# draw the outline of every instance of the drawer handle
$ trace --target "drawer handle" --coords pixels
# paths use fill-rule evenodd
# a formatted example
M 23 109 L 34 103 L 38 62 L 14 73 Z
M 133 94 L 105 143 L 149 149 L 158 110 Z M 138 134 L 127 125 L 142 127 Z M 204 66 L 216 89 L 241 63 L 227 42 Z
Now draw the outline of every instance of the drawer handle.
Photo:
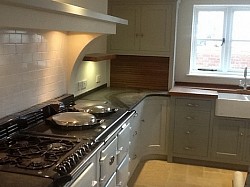
M 138 135 L 137 134 L 137 131 L 135 131 L 133 135 L 134 136 Z
M 186 146 L 188 147 L 183 148 L 186 150 L 193 150 L 193 148 Z
M 136 153 L 135 155 L 134 153 L 132 160 L 135 160 L 137 157 Z
M 111 156 L 109 163 L 109 165 L 112 165 L 113 164 L 115 160 L 115 156 Z
M 191 131 L 186 131 L 186 134 L 191 134 Z
M 194 117 L 188 116 L 185 118 L 188 120 L 194 120 Z
M 187 106 L 190 107 L 199 107 L 199 105 L 197 104 L 188 103 Z

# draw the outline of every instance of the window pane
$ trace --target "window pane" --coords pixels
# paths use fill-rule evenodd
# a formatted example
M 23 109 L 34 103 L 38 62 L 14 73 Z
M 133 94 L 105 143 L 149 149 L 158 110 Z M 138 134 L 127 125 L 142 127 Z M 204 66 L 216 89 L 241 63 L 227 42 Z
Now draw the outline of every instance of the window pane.
M 222 39 L 223 37 L 224 13 L 223 11 L 199 11 L 198 16 L 197 35 L 196 34 L 197 39 Z
M 196 47 L 196 57 L 195 55 L 196 67 L 197 69 L 201 68 L 210 69 L 220 69 L 221 65 L 220 66 L 221 56 L 221 47 L 218 47 L 218 41 L 198 41 L 198 45 Z
M 232 42 L 231 60 L 230 69 L 234 70 L 241 69 L 242 69 L 248 66 L 249 68 L 250 66 L 250 42 Z
M 235 11 L 234 13 L 233 24 L 233 28 L 232 39 L 235 40 L 250 40 L 250 11 Z

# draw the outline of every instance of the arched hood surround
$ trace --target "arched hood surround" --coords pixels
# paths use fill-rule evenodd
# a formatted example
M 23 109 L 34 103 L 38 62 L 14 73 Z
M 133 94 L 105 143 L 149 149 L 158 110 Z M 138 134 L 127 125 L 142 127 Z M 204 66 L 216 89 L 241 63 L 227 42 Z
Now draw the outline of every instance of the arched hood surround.
M 107 71 L 107 65 L 106 61 L 97 62 L 93 62 L 83 61 L 84 56 L 87 54 L 96 52 L 99 53 L 106 53 L 106 35 L 98 34 L 69 34 L 68 37 L 68 56 L 67 60 L 68 64 L 67 71 L 67 77 L 68 93 L 72 93 L 76 95 L 82 94 L 76 91 L 76 85 L 79 80 L 84 80 L 88 79 L 88 89 L 83 91 L 84 92 L 97 86 L 99 86 L 95 84 L 95 74 L 101 74 L 102 78 L 101 84 L 107 83 L 107 79 L 106 75 Z

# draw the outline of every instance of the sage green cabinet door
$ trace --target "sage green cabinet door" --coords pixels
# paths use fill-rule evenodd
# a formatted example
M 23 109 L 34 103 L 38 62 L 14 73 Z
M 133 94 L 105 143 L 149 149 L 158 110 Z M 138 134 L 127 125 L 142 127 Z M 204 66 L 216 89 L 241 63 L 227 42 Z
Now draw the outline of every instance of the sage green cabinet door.
M 152 97 L 148 97 L 144 100 L 144 104 L 142 118 L 142 133 L 143 153 L 144 155 L 151 154 L 159 154 L 166 155 L 167 153 L 167 147 L 166 143 L 167 135 L 166 129 L 167 131 L 167 115 L 168 97 L 160 96 L 150 96 Z
M 120 25 L 122 24 L 117 25 L 117 32 L 115 35 L 111 35 L 110 38 L 110 47 L 111 51 L 124 51 L 139 50 L 140 45 L 139 47 L 140 37 L 135 33 L 140 33 L 140 26 L 138 23 L 140 20 L 140 10 L 137 6 L 133 6 L 127 5 L 129 6 L 123 5 L 113 5 L 111 10 L 113 15 L 117 16 L 124 19 L 128 20 L 129 24 L 130 25 Z
M 244 152 L 245 150 L 243 160 L 249 163 L 250 165 L 250 122 L 248 122 L 247 127 L 245 139 L 245 143 Z
M 141 4 L 129 4 L 125 2 L 121 4 L 111 3 L 110 7 L 110 14 L 128 20 L 128 25 L 117 25 L 117 31 L 115 35 L 109 35 L 109 52 L 114 53 L 124 54 L 143 55 L 152 55 L 169 56 L 171 52 L 172 46 L 172 39 L 171 39 L 173 27 L 173 20 L 174 12 L 175 7 L 173 3 L 163 4 L 156 4 L 152 3 L 147 5 Z
M 139 163 L 142 155 L 142 151 L 141 138 L 141 116 L 144 103 L 143 101 L 133 109 L 137 112 L 136 113 L 131 119 L 130 127 L 131 129 L 130 134 L 130 138 L 129 155 L 129 168 L 130 176 L 131 176 Z
M 245 130 L 245 121 L 231 118 L 216 118 L 214 119 L 213 128 L 212 151 L 212 157 L 218 160 L 220 160 L 224 162 L 236 161 L 240 161 L 242 158 L 243 147 Z

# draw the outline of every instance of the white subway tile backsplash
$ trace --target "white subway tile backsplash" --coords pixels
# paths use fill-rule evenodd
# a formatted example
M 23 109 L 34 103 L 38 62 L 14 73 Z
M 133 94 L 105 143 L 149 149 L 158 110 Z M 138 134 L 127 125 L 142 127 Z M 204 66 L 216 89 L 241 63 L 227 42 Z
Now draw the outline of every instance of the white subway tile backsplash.
M 10 41 L 10 39 L 9 34 L 0 34 L 0 43 L 4 43 L 2 44 L 6 43 L 9 43 Z
M 21 43 L 22 41 L 22 37 L 21 36 L 23 35 L 19 34 L 9 34 L 9 43 Z
M 1 98 L 0 107 L 0 118 L 13 113 L 18 112 L 34 105 L 59 96 L 66 93 L 66 77 L 64 51 L 62 46 L 66 37 L 64 33 L 56 32 L 51 32 L 23 30 L 16 30 L 0 29 L 0 100 Z
M 15 44 L 4 44 L 3 47 L 3 54 L 15 54 L 16 52 L 16 48 Z
M 31 53 L 23 53 L 22 60 L 22 62 L 27 63 L 32 63 L 33 61 L 33 54 Z

